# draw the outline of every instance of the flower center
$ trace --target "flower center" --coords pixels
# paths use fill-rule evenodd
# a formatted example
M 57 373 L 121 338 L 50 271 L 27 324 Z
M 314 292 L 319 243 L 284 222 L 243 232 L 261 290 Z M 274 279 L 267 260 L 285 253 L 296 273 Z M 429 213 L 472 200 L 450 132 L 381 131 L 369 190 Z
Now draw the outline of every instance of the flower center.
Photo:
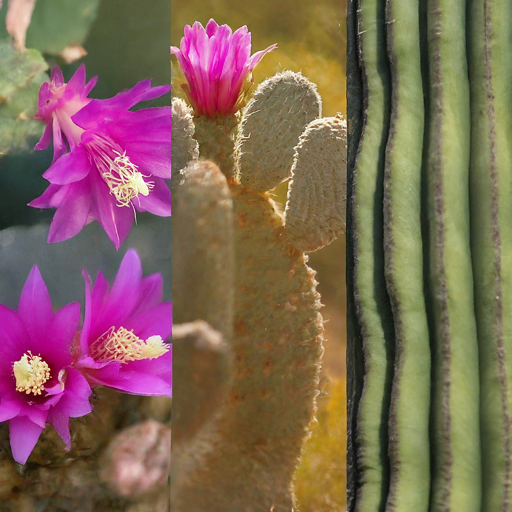
M 133 332 L 121 327 L 116 331 L 114 326 L 111 328 L 91 344 L 89 354 L 96 362 L 118 362 L 123 363 L 146 359 L 155 359 L 166 353 L 169 349 L 169 345 L 165 344 L 160 336 L 151 336 L 145 342 L 137 337 Z
M 111 194 L 114 195 L 120 207 L 126 206 L 130 206 L 131 201 L 140 195 L 148 196 L 150 191 L 154 186 L 154 182 L 144 182 L 144 176 L 121 148 L 111 141 L 98 137 L 95 141 L 87 145 L 90 153 L 93 153 L 93 158 L 104 180 L 108 186 Z
M 44 389 L 44 385 L 50 378 L 50 369 L 47 363 L 39 356 L 33 356 L 31 352 L 29 351 L 23 355 L 20 360 L 13 363 L 13 370 L 16 381 L 16 390 L 28 394 L 41 395 L 41 393 Z

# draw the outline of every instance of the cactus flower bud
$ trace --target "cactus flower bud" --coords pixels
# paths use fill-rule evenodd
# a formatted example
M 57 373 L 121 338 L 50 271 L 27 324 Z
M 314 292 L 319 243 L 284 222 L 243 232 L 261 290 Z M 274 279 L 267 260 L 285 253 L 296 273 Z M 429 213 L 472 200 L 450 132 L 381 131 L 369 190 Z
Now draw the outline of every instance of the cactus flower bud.
M 211 118 L 218 116 L 227 116 L 236 112 L 244 105 L 246 94 L 252 83 L 252 71 L 265 55 L 277 47 L 275 44 L 251 56 L 251 35 L 245 25 L 233 33 L 230 27 L 226 25 L 219 26 L 212 18 L 204 29 L 200 22 L 195 22 L 192 27 L 187 25 L 179 48 L 172 46 L 171 51 L 177 58 L 180 66 L 188 82 L 184 89 L 196 115 Z

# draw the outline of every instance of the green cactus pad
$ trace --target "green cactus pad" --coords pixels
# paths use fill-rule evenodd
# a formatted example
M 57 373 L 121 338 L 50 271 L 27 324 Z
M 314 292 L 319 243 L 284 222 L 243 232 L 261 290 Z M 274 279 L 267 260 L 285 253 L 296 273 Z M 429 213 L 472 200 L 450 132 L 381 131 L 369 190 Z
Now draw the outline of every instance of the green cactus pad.
M 188 163 L 198 158 L 199 154 L 197 141 L 193 138 L 194 134 L 194 125 L 192 115 L 192 109 L 182 100 L 178 98 L 173 98 L 172 103 L 172 161 L 173 185 L 179 181 L 180 171 L 186 167 Z
M 294 156 L 294 148 L 307 124 L 321 116 L 321 99 L 316 90 L 316 86 L 299 73 L 285 71 L 266 80 L 259 85 L 243 113 L 236 140 L 235 153 L 237 176 L 241 183 L 259 191 L 267 191 L 274 188 L 289 177 Z
M 345 230 L 346 188 L 346 121 L 341 116 L 330 118 L 321 118 L 310 123 L 300 138 L 295 151 L 295 159 L 292 169 L 292 177 L 288 191 L 288 200 L 285 213 L 285 231 L 291 244 L 298 249 L 307 252 L 318 250 L 335 240 Z
M 15 150 L 29 150 L 29 139 L 36 141 L 43 131 L 43 124 L 32 119 L 37 110 L 38 91 L 42 83 L 49 79 L 45 71 L 48 67 L 41 54 L 35 50 L 31 50 L 21 53 L 16 50 L 6 41 L 0 41 L 0 109 L 0 155 Z

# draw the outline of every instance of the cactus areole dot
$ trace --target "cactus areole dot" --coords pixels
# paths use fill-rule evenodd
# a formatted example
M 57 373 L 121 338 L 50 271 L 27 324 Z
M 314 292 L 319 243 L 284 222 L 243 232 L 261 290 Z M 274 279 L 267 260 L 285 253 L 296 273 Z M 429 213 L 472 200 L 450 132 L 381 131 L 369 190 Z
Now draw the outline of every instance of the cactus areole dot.
M 160 335 L 151 336 L 144 342 L 132 332 L 122 327 L 116 330 L 113 326 L 93 343 L 91 345 L 89 354 L 96 362 L 116 362 L 125 363 L 129 361 L 137 361 L 147 359 L 154 359 L 159 357 L 166 353 L 169 349 L 169 345 L 165 344 Z
M 41 393 L 44 389 L 44 385 L 50 378 L 50 369 L 47 363 L 39 356 L 35 356 L 29 351 L 13 364 L 13 371 L 16 381 L 16 390 L 28 394 L 41 395 Z
M 196 116 L 205 116 L 211 118 L 218 116 L 228 116 L 237 112 L 245 103 L 245 99 L 252 84 L 252 71 L 265 55 L 277 47 L 275 44 L 251 56 L 251 34 L 245 25 L 233 32 L 228 25 L 219 25 L 211 18 L 204 29 L 200 22 L 195 22 L 191 28 L 188 24 L 185 28 L 185 34 L 180 43 L 180 48 L 171 46 L 171 53 L 176 56 L 188 83 L 183 87 L 194 110 Z

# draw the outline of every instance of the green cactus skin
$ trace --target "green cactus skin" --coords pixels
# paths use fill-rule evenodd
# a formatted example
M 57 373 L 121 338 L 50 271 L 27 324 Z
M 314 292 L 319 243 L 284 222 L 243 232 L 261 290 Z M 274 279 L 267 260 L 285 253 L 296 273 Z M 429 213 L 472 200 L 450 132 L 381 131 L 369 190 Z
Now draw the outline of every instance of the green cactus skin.
M 511 471 L 512 434 L 511 429 L 512 401 L 510 378 L 512 371 L 512 235 L 510 227 L 512 216 L 512 110 L 512 61 L 510 57 L 510 42 L 512 38 L 512 6 L 509 2 L 487 1 L 469 3 L 469 61 L 472 109 L 470 188 L 471 218 L 471 244 L 475 282 L 475 301 L 480 351 L 480 372 L 481 392 L 480 417 L 482 445 L 482 479 L 483 498 L 482 511 L 488 512 L 509 510 L 512 490 Z
M 294 149 L 303 131 L 310 122 L 321 116 L 322 104 L 316 86 L 299 73 L 284 71 L 260 83 L 243 113 L 235 144 L 235 155 L 238 180 L 244 185 L 262 192 L 271 190 L 289 177 L 294 158 Z
M 430 489 L 430 453 L 429 430 L 430 398 L 430 366 L 431 358 L 429 332 L 423 286 L 423 249 L 421 219 L 421 188 L 424 123 L 424 109 L 421 67 L 418 1 L 390 0 L 387 4 L 387 43 L 391 69 L 392 89 L 390 128 L 386 149 L 384 188 L 384 219 L 385 275 L 393 312 L 395 331 L 395 358 L 389 419 L 390 488 L 385 511 L 419 512 L 428 510 Z
M 291 172 L 292 177 L 288 190 L 288 198 L 285 214 L 285 231 L 291 244 L 298 249 L 306 252 L 315 251 L 329 244 L 345 231 L 346 187 L 346 120 L 339 116 L 312 121 L 304 130 L 295 149 L 295 156 Z
M 430 117 L 427 170 L 428 192 L 430 273 L 429 282 L 433 299 L 432 307 L 434 324 L 433 357 L 433 385 L 432 434 L 433 474 L 431 504 L 431 511 L 479 511 L 481 502 L 481 470 L 479 412 L 479 381 L 478 349 L 474 311 L 472 270 L 469 235 L 469 199 L 470 113 L 468 71 L 465 57 L 466 47 L 466 2 L 459 0 L 430 0 L 428 6 L 430 101 Z
M 364 382 L 357 415 L 357 462 L 360 478 L 355 506 L 357 512 L 375 512 L 384 510 L 389 488 L 388 419 L 394 347 L 394 331 L 391 310 L 384 275 L 383 223 L 382 203 L 383 197 L 384 157 L 389 122 L 390 88 L 389 68 L 385 52 L 385 32 L 384 3 L 378 0 L 361 0 L 359 4 L 359 44 L 365 106 L 363 131 L 356 159 L 352 188 L 352 235 L 354 266 L 353 285 L 359 325 L 361 330 L 364 358 Z

